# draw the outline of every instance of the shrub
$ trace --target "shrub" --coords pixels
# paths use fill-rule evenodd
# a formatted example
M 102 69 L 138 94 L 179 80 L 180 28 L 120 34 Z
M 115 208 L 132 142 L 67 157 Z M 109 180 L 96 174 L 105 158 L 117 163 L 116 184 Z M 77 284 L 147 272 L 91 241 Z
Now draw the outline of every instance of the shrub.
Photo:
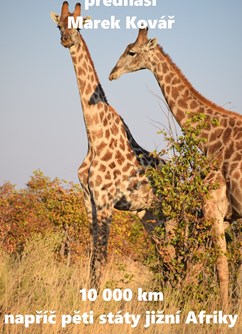
M 181 289 L 186 296 L 189 293 L 201 300 L 205 300 L 209 294 L 214 293 L 218 290 L 215 276 L 216 249 L 212 246 L 211 233 L 211 226 L 212 222 L 203 220 L 202 209 L 204 201 L 209 195 L 209 191 L 216 188 L 216 184 L 213 184 L 205 182 L 206 176 L 217 166 L 203 154 L 199 149 L 205 140 L 199 136 L 201 130 L 206 124 L 206 119 L 202 116 L 197 116 L 192 121 L 197 123 L 196 129 L 188 123 L 186 130 L 176 139 L 162 131 L 168 147 L 157 155 L 164 159 L 165 154 L 171 157 L 166 163 L 158 168 L 149 168 L 147 175 L 154 190 L 156 197 L 153 207 L 156 214 L 165 222 L 155 230 L 154 238 L 160 259 L 152 269 L 159 273 L 158 277 L 164 284 L 168 281 L 171 286 Z
M 21 255 L 27 242 L 38 234 L 45 237 L 54 233 L 58 235 L 59 244 L 56 244 L 56 254 L 69 265 L 72 262 L 79 261 L 80 256 L 90 255 L 92 239 L 89 232 L 89 223 L 87 220 L 82 189 L 79 185 L 56 178 L 52 180 L 39 170 L 34 172 L 29 181 L 26 188 L 17 190 L 11 183 L 5 183 L 0 188 L 0 246 L 3 251 L 9 254 Z M 123 212 L 115 210 L 111 227 L 108 250 L 110 254 L 124 255 L 132 257 L 137 260 L 142 261 L 147 257 L 149 252 L 150 242 L 140 222 L 135 216 L 128 212 Z

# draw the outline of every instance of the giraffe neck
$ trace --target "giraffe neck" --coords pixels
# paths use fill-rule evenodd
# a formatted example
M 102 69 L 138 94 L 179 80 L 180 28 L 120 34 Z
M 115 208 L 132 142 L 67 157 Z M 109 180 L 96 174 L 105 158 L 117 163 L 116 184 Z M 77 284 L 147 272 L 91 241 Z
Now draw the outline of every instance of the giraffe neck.
M 82 107 L 87 133 L 89 143 L 101 138 L 104 133 L 102 128 L 104 120 L 103 113 L 104 108 L 109 106 L 104 92 L 99 81 L 97 74 L 95 70 L 93 62 L 86 44 L 81 35 L 78 35 L 77 42 L 70 48 L 70 52 L 72 59 L 76 75 Z
M 153 52 L 153 56 L 149 64 L 148 69 L 152 71 L 156 78 L 158 83 L 170 109 L 178 123 L 183 129 L 186 128 L 188 119 L 195 115 L 202 114 L 206 116 L 207 127 L 202 130 L 199 136 L 208 139 L 209 139 L 210 133 L 219 130 L 212 127 L 213 121 L 215 118 L 217 120 L 221 128 L 225 127 L 225 119 L 231 116 L 237 118 L 239 116 L 218 106 L 205 98 L 201 94 L 195 90 L 185 77 L 177 66 L 173 62 L 167 54 L 166 55 L 160 46 L 156 46 Z M 203 143 L 201 149 L 206 152 L 209 145 L 211 141 L 207 140 L 207 142 Z
M 96 73 L 93 62 L 86 44 L 80 34 L 77 42 L 70 49 L 70 51 L 76 75 L 86 128 L 88 137 L 89 147 L 94 147 L 102 141 L 106 143 L 105 145 L 110 146 L 113 139 L 113 135 L 117 137 L 122 137 L 120 142 L 124 143 L 123 150 L 126 148 L 129 152 L 131 149 L 133 153 L 140 165 L 146 166 L 149 165 L 155 165 L 159 163 L 157 159 L 152 157 L 148 151 L 139 146 L 133 137 L 128 127 L 123 120 L 111 106 L 109 105 Z

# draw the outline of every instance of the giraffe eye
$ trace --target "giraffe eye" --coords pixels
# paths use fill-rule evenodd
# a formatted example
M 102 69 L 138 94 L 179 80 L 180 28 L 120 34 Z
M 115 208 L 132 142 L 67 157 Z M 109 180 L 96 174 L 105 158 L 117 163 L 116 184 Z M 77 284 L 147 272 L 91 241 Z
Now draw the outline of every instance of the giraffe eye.
M 136 54 L 136 52 L 132 51 L 128 51 L 128 55 L 133 56 L 137 55 Z

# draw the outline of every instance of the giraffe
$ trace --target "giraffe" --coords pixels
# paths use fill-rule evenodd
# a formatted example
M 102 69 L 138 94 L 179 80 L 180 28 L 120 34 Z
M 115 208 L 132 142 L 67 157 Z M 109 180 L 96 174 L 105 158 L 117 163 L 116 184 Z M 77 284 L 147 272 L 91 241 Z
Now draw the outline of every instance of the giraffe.
M 242 116 L 237 113 L 226 110 L 218 106 L 204 97 L 196 90 L 193 87 L 169 56 L 163 50 L 161 46 L 159 46 L 156 38 L 148 39 L 148 28 L 143 29 L 139 29 L 138 36 L 135 42 L 128 45 L 124 52 L 111 72 L 109 78 L 111 80 L 119 78 L 122 74 L 137 71 L 143 69 L 149 69 L 154 75 L 170 110 L 181 127 L 185 130 L 187 125 L 187 121 L 197 114 L 203 114 L 206 118 L 207 122 L 207 126 L 203 128 L 199 136 L 205 139 L 200 148 L 204 154 L 216 160 L 218 166 L 218 170 L 211 173 L 208 178 L 208 182 L 212 180 L 219 184 L 219 188 L 211 192 L 208 200 L 206 200 L 203 209 L 205 219 L 213 219 L 214 224 L 213 228 L 214 232 L 213 239 L 220 251 L 217 260 L 217 271 L 220 284 L 220 293 L 222 303 L 226 309 L 228 302 L 228 291 L 229 277 L 226 253 L 225 227 L 224 220 L 230 220 L 237 219 L 242 217 Z M 196 123 L 191 123 L 195 127 Z
M 83 189 L 85 205 L 91 228 L 92 241 L 91 273 L 90 271 L 91 284 L 98 288 L 103 267 L 107 258 L 107 249 L 109 233 L 113 209 L 123 210 L 136 212 L 149 232 L 155 222 L 150 207 L 154 195 L 145 174 L 145 166 L 155 166 L 158 162 L 157 158 L 153 157 L 150 153 L 138 145 L 124 121 L 108 102 L 99 80 L 88 48 L 78 29 L 68 28 L 68 17 L 72 16 L 75 18 L 81 15 L 81 6 L 78 2 L 73 13 L 69 13 L 69 5 L 66 0 L 62 6 L 61 15 L 51 13 L 52 20 L 58 25 L 61 36 L 61 43 L 64 47 L 69 49 L 76 76 L 87 135 L 88 141 L 88 152 L 78 171 L 78 176 Z

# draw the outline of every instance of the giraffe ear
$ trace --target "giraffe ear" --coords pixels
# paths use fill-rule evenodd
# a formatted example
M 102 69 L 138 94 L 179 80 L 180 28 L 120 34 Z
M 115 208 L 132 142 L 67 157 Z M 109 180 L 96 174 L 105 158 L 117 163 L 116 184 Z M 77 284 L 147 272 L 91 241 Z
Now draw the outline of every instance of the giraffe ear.
M 147 45 L 150 50 L 154 49 L 157 45 L 158 43 L 157 38 L 152 38 L 154 39 L 149 39 L 147 43 Z
M 53 12 L 51 12 L 50 15 L 52 19 L 54 22 L 54 23 L 59 24 L 60 18 L 61 17 L 57 14 Z

